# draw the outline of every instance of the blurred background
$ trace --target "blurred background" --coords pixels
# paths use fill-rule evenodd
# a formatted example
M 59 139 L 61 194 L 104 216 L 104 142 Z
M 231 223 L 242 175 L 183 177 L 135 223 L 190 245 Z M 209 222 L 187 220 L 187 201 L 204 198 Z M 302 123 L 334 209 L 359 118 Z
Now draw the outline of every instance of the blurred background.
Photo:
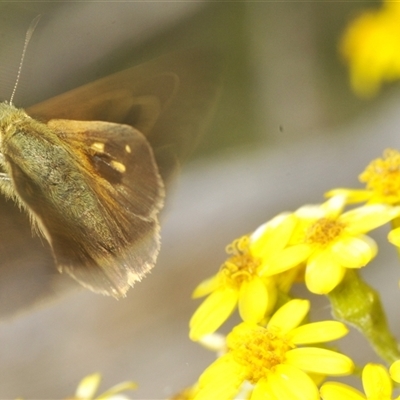
M 224 62 L 223 92 L 212 123 L 192 158 L 184 167 L 163 215 L 162 248 L 156 268 L 122 300 L 118 301 L 82 290 L 67 291 L 46 304 L 0 320 L 0 398 L 61 398 L 73 395 L 79 379 L 97 370 L 103 374 L 103 390 L 123 380 L 134 380 L 140 385 L 133 398 L 162 400 L 193 383 L 215 356 L 188 339 L 188 320 L 200 302 L 190 300 L 191 292 L 200 281 L 215 273 L 225 258 L 224 247 L 235 238 L 252 230 L 279 212 L 293 210 L 306 203 L 321 203 L 324 192 L 335 187 L 358 187 L 357 177 L 370 160 L 380 156 L 386 147 L 399 147 L 400 101 L 400 84 L 387 85 L 375 98 L 367 101 L 357 98 L 350 89 L 347 69 L 338 54 L 338 42 L 350 20 L 364 9 L 378 7 L 381 3 L 361 2 L 163 2 L 37 2 L 0 4 L 0 93 L 2 100 L 9 100 L 15 80 L 26 31 L 35 16 L 42 15 L 27 51 L 19 86 L 13 103 L 25 107 L 119 70 L 176 50 L 197 47 L 214 49 Z M 391 317 L 391 326 L 400 339 L 400 321 L 396 319 L 399 271 L 394 250 L 387 245 L 363 274 L 379 291 Z M 361 337 L 353 331 L 341 347 L 361 363 L 377 359 Z M 315 296 L 314 318 L 329 318 L 329 308 L 326 299 Z M 385 244 L 385 229 L 374 236 Z

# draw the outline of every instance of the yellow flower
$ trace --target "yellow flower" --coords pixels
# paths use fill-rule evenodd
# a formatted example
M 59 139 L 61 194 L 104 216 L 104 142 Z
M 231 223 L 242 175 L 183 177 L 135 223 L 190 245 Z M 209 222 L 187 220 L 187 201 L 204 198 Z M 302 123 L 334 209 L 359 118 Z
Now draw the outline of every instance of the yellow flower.
M 217 360 L 206 369 L 200 377 L 198 392 L 193 400 L 206 400 L 213 399 L 224 400 L 232 399 L 240 390 L 244 383 L 249 382 L 255 386 L 250 400 L 269 399 L 276 400 L 280 399 L 291 400 L 315 400 L 319 399 L 317 386 L 307 372 L 328 375 L 346 375 L 351 373 L 354 367 L 352 360 L 345 356 L 330 350 L 314 347 L 298 347 L 303 344 L 327 342 L 343 337 L 347 332 L 346 325 L 336 321 L 325 321 L 307 324 L 299 326 L 309 311 L 310 304 L 308 300 L 295 299 L 288 302 L 274 313 L 266 327 L 251 323 L 244 322 L 234 328 L 227 337 L 227 344 L 228 352 Z
M 345 203 L 345 196 L 335 196 L 320 206 L 306 206 L 299 209 L 295 212 L 299 222 L 292 240 L 298 246 L 292 246 L 303 256 L 303 260 L 306 264 L 305 281 L 308 289 L 312 292 L 318 294 L 327 294 L 337 286 L 343 278 L 347 268 L 361 268 L 370 262 L 377 252 L 377 247 L 374 240 L 363 234 L 395 218 L 400 213 L 398 208 L 378 204 L 364 206 L 342 213 Z
M 350 71 L 350 79 L 353 90 L 359 95 L 363 97 L 369 97 L 373 95 L 377 92 L 384 81 L 390 82 L 400 78 L 400 8 L 397 2 L 388 2 L 385 3 L 383 8 L 379 10 L 366 12 L 353 21 L 348 28 L 340 44 L 340 50 L 345 60 L 349 63 Z
M 383 158 L 378 158 L 372 161 L 359 176 L 359 181 L 366 184 L 366 190 L 336 189 L 332 190 L 326 194 L 327 198 L 336 195 L 345 195 L 347 204 L 367 201 L 368 204 L 380 203 L 383 204 L 395 205 L 400 204 L 400 152 L 394 149 L 386 149 L 383 154 Z
M 137 385 L 133 382 L 123 382 L 117 385 L 116 385 L 100 395 L 95 398 L 96 391 L 97 391 L 101 381 L 101 374 L 95 373 L 84 377 L 79 384 L 74 397 L 71 398 L 74 400 L 118 400 L 129 399 L 128 397 L 121 394 L 124 391 L 137 389 Z
M 362 379 L 365 395 L 359 391 L 345 384 L 334 382 L 327 382 L 323 384 L 320 390 L 321 396 L 323 400 L 392 400 L 392 393 L 393 385 L 387 370 L 383 365 L 369 363 L 363 368 Z
M 230 258 L 222 265 L 218 274 L 202 282 L 194 291 L 193 298 L 209 295 L 195 312 L 190 321 L 190 339 L 199 340 L 202 336 L 212 333 L 221 326 L 232 313 L 238 305 L 240 315 L 243 320 L 249 322 L 259 322 L 274 306 L 277 294 L 277 287 L 273 278 L 264 278 L 263 272 L 268 264 L 285 252 L 285 248 L 290 238 L 296 223 L 296 218 L 289 214 L 281 214 L 259 228 L 252 234 L 234 241 L 227 249 Z M 298 264 L 300 260 L 292 257 L 288 266 L 283 269 L 287 269 Z M 286 286 L 280 281 L 280 287 Z

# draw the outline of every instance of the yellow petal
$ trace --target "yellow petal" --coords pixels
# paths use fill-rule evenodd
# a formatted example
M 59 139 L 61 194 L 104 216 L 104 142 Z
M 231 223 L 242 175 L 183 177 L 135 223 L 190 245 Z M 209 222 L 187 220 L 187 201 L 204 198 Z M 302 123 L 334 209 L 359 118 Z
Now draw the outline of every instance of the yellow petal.
M 270 385 L 266 379 L 261 379 L 255 386 L 252 393 L 250 400 L 280 400 L 280 398 L 276 397 L 271 391 Z
M 292 214 L 283 213 L 277 216 L 265 224 L 261 225 L 251 236 L 251 241 L 250 246 L 251 252 L 254 257 L 262 258 L 269 257 L 270 253 L 275 253 L 285 247 L 288 242 L 296 224 L 297 218 Z
M 222 325 L 235 309 L 238 298 L 238 291 L 230 288 L 225 288 L 216 291 L 206 298 L 193 315 L 189 323 L 190 329 L 189 337 L 194 341 L 198 340 L 204 335 L 212 333 Z
M 321 205 L 321 209 L 324 210 L 324 215 L 326 218 L 333 219 L 337 218 L 342 212 L 344 207 L 346 203 L 346 197 L 342 195 L 337 195 L 330 198 L 324 203 Z
M 325 218 L 326 214 L 325 210 L 321 208 L 321 205 L 305 205 L 296 210 L 295 215 L 302 220 L 310 221 L 313 220 L 317 220 L 321 218 Z
M 100 384 L 101 379 L 101 375 L 99 373 L 96 373 L 89 375 L 82 379 L 78 386 L 78 387 L 75 393 L 75 397 L 79 399 L 89 399 L 93 398 Z
M 323 400 L 366 400 L 366 397 L 362 393 L 355 389 L 349 386 L 342 383 L 334 382 L 327 382 L 320 388 L 320 393 Z
M 256 323 L 262 320 L 265 316 L 268 304 L 268 293 L 265 284 L 259 277 L 255 276 L 250 281 L 246 281 L 242 283 L 239 293 L 239 312 L 242 319 L 247 322 L 252 322 Z
M 391 365 L 391 366 L 389 371 L 391 376 L 391 377 L 395 382 L 400 383 L 400 360 L 396 361 Z
M 217 289 L 219 285 L 220 284 L 218 275 L 215 275 L 201 282 L 195 289 L 192 295 L 192 298 L 197 298 L 205 296 L 211 293 Z
M 321 343 L 338 339 L 344 336 L 348 333 L 348 328 L 343 323 L 336 321 L 321 321 L 319 322 L 311 323 L 300 326 L 294 329 L 290 332 L 291 342 L 294 344 L 300 344 Z
M 235 361 L 231 354 L 228 353 L 218 358 L 208 367 L 204 371 L 200 376 L 198 381 L 201 387 L 203 387 L 214 381 L 218 381 L 220 377 L 225 377 L 234 376 L 241 379 L 244 379 L 243 372 L 243 368 L 237 363 Z
M 200 338 L 198 342 L 200 344 L 207 349 L 216 352 L 220 353 L 222 352 L 226 353 L 226 336 L 218 333 L 211 333 L 213 334 L 206 335 Z
M 218 359 L 205 370 L 199 379 L 199 390 L 194 399 L 197 400 L 222 399 L 231 400 L 238 391 L 245 378 L 244 372 L 242 367 L 234 361 L 230 354 L 226 354 Z
M 327 294 L 339 284 L 343 278 L 345 273 L 345 269 L 335 261 L 329 251 L 324 251 L 309 259 L 306 269 L 305 278 L 306 286 L 312 293 L 319 294 Z
M 129 398 L 124 395 L 120 396 L 121 393 L 125 391 L 138 389 L 137 388 L 137 384 L 133 382 L 129 381 L 125 382 L 122 382 L 116 385 L 109 389 L 108 390 L 97 397 L 96 396 L 96 400 L 114 400 L 121 399 L 121 400 L 125 398 L 127 399 Z
M 362 236 L 358 237 L 347 237 L 334 244 L 331 248 L 332 254 L 337 262 L 339 264 L 347 268 L 359 268 L 364 266 L 371 261 L 371 260 L 377 253 L 377 246 L 374 240 L 366 236 Z
M 389 375 L 388 371 L 382 365 L 369 363 L 363 368 L 362 378 L 364 390 L 367 398 L 375 399 L 390 399 L 392 394 L 392 382 Z
M 290 350 L 286 353 L 286 363 L 290 364 L 305 371 L 328 375 L 335 375 L 337 376 L 350 374 L 354 368 L 354 362 L 348 357 L 330 350 L 312 347 L 305 347 L 303 348 L 297 348 Z
M 396 246 L 400 246 L 400 228 L 396 228 L 396 229 L 391 230 L 388 235 L 388 239 L 390 243 L 394 244 Z
M 308 375 L 302 371 L 290 365 L 281 364 L 276 367 L 275 372 L 268 376 L 268 381 L 271 392 L 275 395 L 277 399 L 294 400 L 319 400 L 319 394 L 316 385 Z
M 273 315 L 270 320 L 268 324 L 268 328 L 276 328 L 283 334 L 288 332 L 297 327 L 303 320 L 307 314 L 309 310 L 310 306 L 310 302 L 307 300 L 295 299 L 290 301 L 278 309 Z
M 358 190 L 341 188 L 337 188 L 337 189 L 330 190 L 329 192 L 325 193 L 325 197 L 332 197 L 338 195 L 344 196 L 346 199 L 346 203 L 349 204 L 355 203 L 364 202 L 368 201 L 371 197 L 372 196 L 372 192 L 368 190 Z
M 306 244 L 301 244 L 292 246 L 286 248 L 280 252 L 274 257 L 268 260 L 261 266 L 259 271 L 260 275 L 265 276 L 271 276 L 288 270 L 298 265 L 303 262 L 307 259 L 311 252 L 311 247 Z
M 350 234 L 356 234 L 368 232 L 380 226 L 385 224 L 394 218 L 399 215 L 399 208 L 380 204 L 374 204 L 356 208 L 345 213 L 341 216 L 339 220 L 346 225 L 346 231 Z

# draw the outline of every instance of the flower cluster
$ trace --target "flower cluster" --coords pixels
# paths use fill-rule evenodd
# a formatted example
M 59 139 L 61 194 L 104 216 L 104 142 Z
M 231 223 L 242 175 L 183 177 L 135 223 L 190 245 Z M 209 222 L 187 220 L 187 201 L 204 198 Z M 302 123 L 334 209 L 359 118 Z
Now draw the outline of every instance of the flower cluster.
M 367 233 L 391 221 L 395 228 L 389 233 L 389 240 L 400 247 L 400 228 L 395 227 L 400 215 L 400 153 L 394 150 L 387 150 L 382 159 L 374 160 L 359 177 L 366 186 L 365 190 L 335 189 L 326 194 L 330 198 L 322 204 L 304 206 L 293 212 L 282 213 L 259 227 L 252 233 L 239 238 L 227 247 L 228 257 L 216 275 L 202 282 L 194 291 L 193 298 L 208 296 L 195 312 L 190 322 L 190 338 L 210 347 L 214 333 L 237 308 L 243 322 L 236 326 L 219 345 L 219 357 L 201 375 L 189 398 L 200 400 L 214 398 L 230 400 L 247 390 L 245 397 L 254 400 L 261 399 L 316 400 L 320 398 L 331 400 L 353 398 L 351 394 L 345 395 L 349 389 L 341 383 L 326 382 L 319 391 L 318 386 L 326 377 L 351 374 L 355 365 L 350 358 L 328 348 L 326 342 L 341 338 L 348 332 L 343 322 L 333 321 L 305 322 L 310 306 L 308 300 L 290 299 L 290 290 L 295 282 L 302 281 L 311 293 L 329 296 L 334 312 L 340 315 L 344 287 L 354 283 L 354 271 L 367 265 L 377 254 L 378 245 Z M 375 396 L 379 389 L 372 389 L 366 383 L 372 374 L 382 381 L 382 393 L 391 393 L 391 381 L 382 366 L 367 366 L 364 371 L 367 378 L 363 378 L 367 399 L 390 398 Z M 376 326 L 386 330 L 384 315 L 363 315 L 363 308 L 359 319 L 375 321 Z M 400 358 L 397 348 L 388 353 L 388 359 Z M 365 291 L 359 283 L 361 296 L 371 298 L 370 292 Z M 345 293 L 345 306 L 352 299 Z M 400 370 L 395 362 L 391 371 Z M 355 208 L 354 203 L 365 203 Z M 375 304 L 373 313 L 380 309 Z M 308 345 L 318 343 L 318 347 Z
M 313 293 L 326 294 L 332 291 L 342 280 L 347 269 L 358 269 L 368 264 L 377 253 L 376 243 L 366 233 L 400 216 L 400 207 L 393 206 L 393 202 L 379 203 L 370 200 L 377 196 L 372 190 L 358 191 L 359 197 L 369 198 L 370 203 L 344 212 L 345 204 L 354 201 L 353 190 L 337 189 L 328 193 L 331 198 L 321 205 L 305 206 L 292 213 L 281 214 L 261 226 L 253 233 L 236 240 L 226 249 L 230 257 L 225 261 L 216 275 L 202 282 L 194 291 L 193 298 L 209 295 L 195 313 L 190 322 L 190 336 L 194 341 L 217 330 L 231 314 L 237 306 L 241 317 L 245 322 L 259 322 L 266 317 L 275 305 L 279 289 L 287 293 L 295 278 L 304 271 L 303 278 L 308 289 Z M 400 235 L 400 229 L 391 232 L 389 236 L 394 243 Z

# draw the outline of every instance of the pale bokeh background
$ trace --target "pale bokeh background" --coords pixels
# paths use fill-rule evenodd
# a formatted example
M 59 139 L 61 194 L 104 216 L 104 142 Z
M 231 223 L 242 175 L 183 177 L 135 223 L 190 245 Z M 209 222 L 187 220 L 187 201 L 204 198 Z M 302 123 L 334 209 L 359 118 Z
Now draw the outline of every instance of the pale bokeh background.
M 378 157 L 386 147 L 399 147 L 400 104 L 400 85 L 394 85 L 369 102 L 359 100 L 349 91 L 346 72 L 337 54 L 337 43 L 342 31 L 351 17 L 372 3 L 235 3 L 167 2 L 152 3 L 4 3 L 0 5 L 0 92 L 3 100 L 9 99 L 18 65 L 25 32 L 31 20 L 40 13 L 42 18 L 29 46 L 15 104 L 26 106 L 125 67 L 180 48 L 213 47 L 225 61 L 224 92 L 213 124 L 192 161 L 183 170 L 163 216 L 162 249 L 157 266 L 147 278 L 130 291 L 128 298 L 119 302 L 83 290 L 73 291 L 42 307 L 0 322 L 0 398 L 60 398 L 72 395 L 79 379 L 96 370 L 104 374 L 103 389 L 123 380 L 132 379 L 139 383 L 139 389 L 132 397 L 143 399 L 162 399 L 191 384 L 213 359 L 213 355 L 187 339 L 188 320 L 199 303 L 189 299 L 197 283 L 215 272 L 224 258 L 224 247 L 233 239 L 252 230 L 278 212 L 295 209 L 305 203 L 321 203 L 323 192 L 333 187 L 357 185 L 357 176 L 371 159 Z M 393 249 L 385 244 L 375 261 L 365 272 L 366 279 L 381 291 L 384 303 L 389 311 L 394 332 L 400 337 L 400 326 L 397 316 L 399 266 Z M 344 342 L 345 349 L 361 363 L 376 359 L 359 335 L 354 332 Z M 319 318 L 329 317 L 329 307 L 323 298 L 314 296 L 317 305 L 312 314 Z M 376 237 L 384 243 L 386 230 L 382 229 Z

